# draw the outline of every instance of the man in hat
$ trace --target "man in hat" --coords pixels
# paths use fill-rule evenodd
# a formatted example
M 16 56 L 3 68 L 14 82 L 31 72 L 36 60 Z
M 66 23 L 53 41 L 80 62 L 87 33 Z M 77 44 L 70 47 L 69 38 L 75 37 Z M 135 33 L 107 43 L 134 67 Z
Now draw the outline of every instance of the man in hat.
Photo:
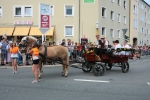
M 95 44 L 96 44 L 98 48 L 105 49 L 108 47 L 108 41 L 106 40 L 104 35 L 101 36 L 101 37 L 98 35 L 96 35 L 97 42 L 96 40 Z
M 102 34 L 101 39 L 99 42 L 100 48 L 103 49 L 107 49 L 108 45 L 108 41 L 106 40 L 104 34 L 103 36 Z

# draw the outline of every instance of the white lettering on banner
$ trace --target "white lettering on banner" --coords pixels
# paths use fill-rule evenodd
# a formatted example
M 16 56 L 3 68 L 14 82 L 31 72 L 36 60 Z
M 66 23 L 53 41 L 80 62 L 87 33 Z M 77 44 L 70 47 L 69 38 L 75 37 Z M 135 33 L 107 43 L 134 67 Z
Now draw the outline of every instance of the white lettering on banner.
M 34 23 L 31 21 L 14 21 L 14 25 L 32 25 Z

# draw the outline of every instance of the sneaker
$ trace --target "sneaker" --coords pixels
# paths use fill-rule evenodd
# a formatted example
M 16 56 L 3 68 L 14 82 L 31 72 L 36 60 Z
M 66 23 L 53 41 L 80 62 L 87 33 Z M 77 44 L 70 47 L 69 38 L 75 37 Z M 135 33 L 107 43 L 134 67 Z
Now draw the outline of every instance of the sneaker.
M 35 80 L 31 83 L 39 83 L 37 82 L 39 81 Z
M 15 72 L 11 73 L 14 74 L 15 74 Z
M 14 72 L 17 74 L 17 71 Z

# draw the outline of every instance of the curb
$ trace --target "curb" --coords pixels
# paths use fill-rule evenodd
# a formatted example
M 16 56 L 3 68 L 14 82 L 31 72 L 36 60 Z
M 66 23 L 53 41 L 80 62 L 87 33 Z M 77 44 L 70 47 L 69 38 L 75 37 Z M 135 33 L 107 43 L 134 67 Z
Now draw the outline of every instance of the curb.
M 63 65 L 59 64 L 57 65 L 44 65 L 45 68 L 57 67 L 61 67 Z M 0 66 L 0 69 L 7 69 L 12 68 L 12 66 Z M 18 68 L 31 68 L 32 66 L 33 65 L 30 65 L 26 66 L 18 66 Z

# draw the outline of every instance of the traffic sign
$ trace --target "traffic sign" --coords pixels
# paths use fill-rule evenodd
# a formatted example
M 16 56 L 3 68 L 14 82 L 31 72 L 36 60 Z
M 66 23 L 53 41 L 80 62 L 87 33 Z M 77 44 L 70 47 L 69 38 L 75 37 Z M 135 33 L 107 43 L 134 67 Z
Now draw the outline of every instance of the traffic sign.
M 125 35 L 128 29 L 122 29 L 122 30 Z

